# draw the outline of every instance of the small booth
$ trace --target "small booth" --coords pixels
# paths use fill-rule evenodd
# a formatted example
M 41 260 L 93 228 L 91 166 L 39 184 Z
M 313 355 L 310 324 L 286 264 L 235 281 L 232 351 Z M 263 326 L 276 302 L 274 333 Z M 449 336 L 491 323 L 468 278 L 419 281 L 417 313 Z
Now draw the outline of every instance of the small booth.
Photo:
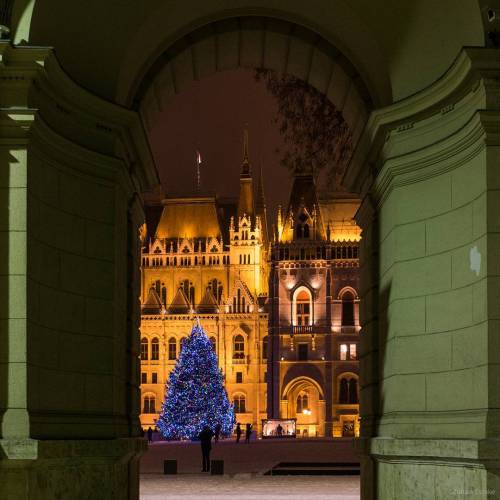
M 296 418 L 290 419 L 262 419 L 262 438 L 296 438 Z

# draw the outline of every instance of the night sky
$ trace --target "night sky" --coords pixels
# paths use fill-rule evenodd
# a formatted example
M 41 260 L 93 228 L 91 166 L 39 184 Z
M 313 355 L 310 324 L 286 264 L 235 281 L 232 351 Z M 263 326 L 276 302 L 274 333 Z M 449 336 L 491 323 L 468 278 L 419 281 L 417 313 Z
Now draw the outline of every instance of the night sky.
M 221 196 L 238 196 L 239 176 L 242 159 L 244 125 L 248 122 L 250 160 L 254 175 L 254 182 L 258 180 L 258 172 L 261 160 L 264 179 L 264 186 L 268 210 L 268 222 L 274 221 L 277 205 L 288 203 L 290 180 L 287 170 L 280 166 L 276 148 L 282 148 L 282 143 L 278 128 L 272 121 L 276 113 L 276 104 L 273 97 L 268 94 L 263 84 L 255 82 L 252 70 L 238 70 L 221 72 L 190 85 L 169 102 L 164 112 L 160 114 L 150 133 L 153 152 L 159 170 L 164 191 L 168 195 L 193 193 L 196 183 L 195 149 L 199 150 L 202 157 L 201 182 L 203 191 L 215 192 Z

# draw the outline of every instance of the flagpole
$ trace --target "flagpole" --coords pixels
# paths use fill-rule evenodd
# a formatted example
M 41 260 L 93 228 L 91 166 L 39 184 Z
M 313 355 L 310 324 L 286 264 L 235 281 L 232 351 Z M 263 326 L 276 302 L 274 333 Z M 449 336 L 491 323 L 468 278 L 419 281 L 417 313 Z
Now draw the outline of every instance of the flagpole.
M 197 191 L 199 195 L 201 188 L 201 176 L 200 172 L 201 156 L 198 150 L 196 150 L 196 155 L 197 175 Z

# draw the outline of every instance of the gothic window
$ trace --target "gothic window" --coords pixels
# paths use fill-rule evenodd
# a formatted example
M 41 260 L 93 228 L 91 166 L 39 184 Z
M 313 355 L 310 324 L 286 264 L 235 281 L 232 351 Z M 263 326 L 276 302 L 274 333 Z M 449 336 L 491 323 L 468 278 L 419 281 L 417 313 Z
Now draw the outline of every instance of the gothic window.
M 235 395 L 233 400 L 234 406 L 234 412 L 237 413 L 245 413 L 246 411 L 246 400 L 244 395 L 238 394 L 240 395 Z
M 156 247 L 154 251 L 155 254 L 157 254 L 161 253 L 161 251 L 160 247 Z
M 142 338 L 141 341 L 141 360 L 148 360 L 148 342 L 147 338 Z
M 216 299 L 217 303 L 220 303 L 222 296 L 223 291 L 223 287 L 221 282 L 214 278 L 214 279 L 210 280 L 208 284 L 208 285 Z
M 267 360 L 268 354 L 268 336 L 266 336 L 263 338 L 262 349 L 262 358 L 263 360 Z
M 191 304 L 194 305 L 195 291 L 193 284 L 190 280 L 186 279 L 181 281 L 180 286 Z
M 156 280 L 154 284 L 155 289 L 158 295 L 160 296 L 161 290 L 161 284 L 160 280 Z
M 244 359 L 245 351 L 245 344 L 244 337 L 239 334 L 234 337 L 233 342 L 233 359 Z
M 151 360 L 159 360 L 159 342 L 158 338 L 154 338 L 152 341 L 151 346 Z
M 236 372 L 236 383 L 243 383 L 243 373 L 241 372 Z
M 189 253 L 190 250 L 189 249 L 187 245 L 182 249 L 182 253 Z
M 210 337 L 210 343 L 211 341 L 213 351 L 216 352 L 216 338 L 213 336 Z
M 155 397 L 153 396 L 145 396 L 144 399 L 143 413 L 146 414 L 152 414 L 156 413 Z
M 342 296 L 342 326 L 354 326 L 354 296 L 350 291 L 346 291 Z
M 153 372 L 152 375 L 152 382 L 150 383 L 154 384 L 157 384 L 158 382 L 158 376 L 157 372 Z
M 215 245 L 213 245 L 210 250 L 210 251 L 214 253 L 218 251 L 217 246 Z
M 162 286 L 161 291 L 161 299 L 164 306 L 166 306 L 167 302 L 167 290 L 165 286 Z
M 141 384 L 146 384 L 147 382 L 147 374 L 146 372 L 142 372 L 141 375 Z
M 307 325 L 311 325 L 311 297 L 309 292 L 303 289 L 296 295 L 296 305 L 295 303 L 296 311 L 296 320 L 295 324 L 299 326 Z
M 176 339 L 172 337 L 171 337 L 168 342 L 168 359 L 171 360 L 175 360 L 177 356 L 177 346 Z
M 352 376 L 350 377 L 345 376 L 340 380 L 339 389 L 339 403 L 344 404 L 358 404 L 358 382 L 356 378 Z
M 309 409 L 308 394 L 303 391 L 298 395 L 297 399 L 296 410 L 296 414 L 303 413 L 304 410 L 308 410 Z

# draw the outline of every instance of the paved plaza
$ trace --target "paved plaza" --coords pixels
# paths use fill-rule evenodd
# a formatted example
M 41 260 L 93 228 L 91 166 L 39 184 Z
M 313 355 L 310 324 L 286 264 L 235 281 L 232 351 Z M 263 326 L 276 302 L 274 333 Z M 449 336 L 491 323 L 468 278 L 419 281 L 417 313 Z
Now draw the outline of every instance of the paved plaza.
M 214 446 L 211 458 L 224 460 L 225 476 L 214 476 L 200 473 L 201 465 L 201 456 L 199 443 L 183 442 L 154 442 L 141 460 L 141 500 L 186 499 L 230 499 L 247 500 L 264 498 L 268 500 L 287 498 L 307 498 L 335 500 L 358 500 L 360 495 L 359 490 L 359 476 L 268 476 L 264 474 L 280 462 L 332 462 L 355 463 L 359 461 L 352 439 L 302 439 L 300 440 L 254 440 L 250 444 L 236 443 L 232 440 L 223 441 Z M 165 459 L 177 459 L 178 475 L 163 475 L 163 463 Z

